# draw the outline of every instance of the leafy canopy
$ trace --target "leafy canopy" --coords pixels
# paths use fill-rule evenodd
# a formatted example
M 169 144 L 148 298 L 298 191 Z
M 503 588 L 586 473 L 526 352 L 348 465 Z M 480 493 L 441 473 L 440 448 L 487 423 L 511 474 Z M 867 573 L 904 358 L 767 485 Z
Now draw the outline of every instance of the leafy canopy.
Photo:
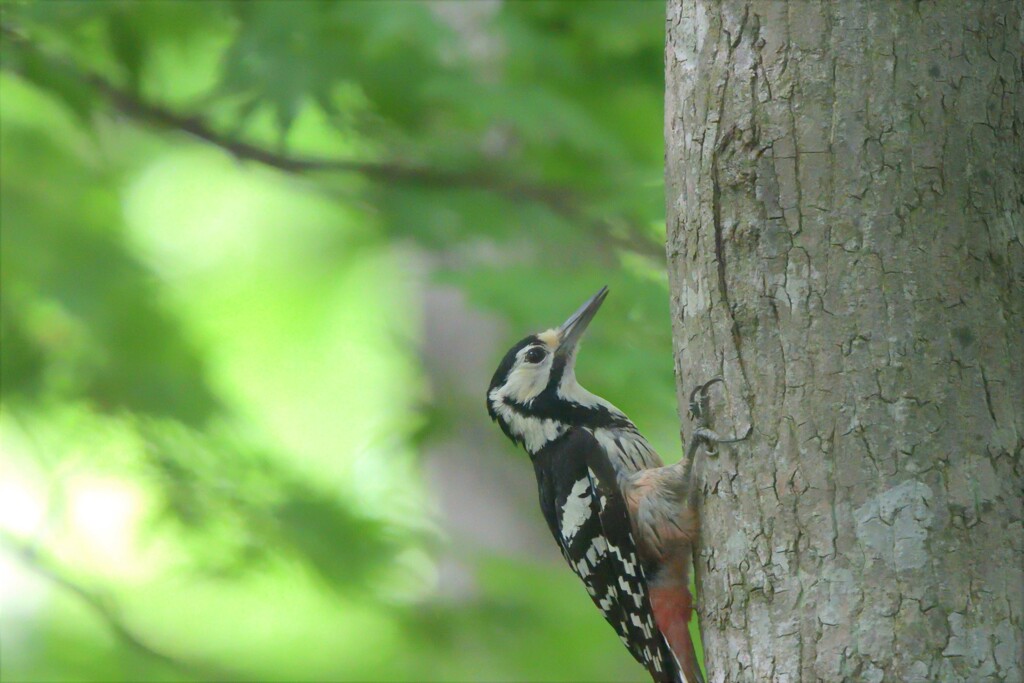
M 481 399 L 493 361 L 524 332 L 556 324 L 603 283 L 613 290 L 581 360 L 580 376 L 630 414 L 670 460 L 678 448 L 664 269 L 661 124 L 663 11 L 661 2 L 83 2 L 3 3 L 0 87 L 0 342 L 2 346 L 0 490 L 1 567 L 28 596 L 0 614 L 5 634 L 26 646 L 5 648 L 4 671 L 11 679 L 429 679 L 634 678 L 638 671 L 554 553 L 526 552 L 529 542 L 486 545 L 452 527 L 425 470 L 457 435 L 484 435 L 467 455 L 477 474 L 515 472 L 529 489 L 530 467 L 487 425 Z M 433 295 L 458 291 L 456 318 L 425 321 Z M 523 527 L 542 530 L 531 500 L 512 497 Z M 446 355 L 445 339 L 463 344 Z

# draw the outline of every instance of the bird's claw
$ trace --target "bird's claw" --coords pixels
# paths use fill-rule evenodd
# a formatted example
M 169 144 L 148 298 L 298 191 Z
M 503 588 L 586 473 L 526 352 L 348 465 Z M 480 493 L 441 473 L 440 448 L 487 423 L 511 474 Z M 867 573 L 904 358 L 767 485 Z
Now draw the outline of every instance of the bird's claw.
M 717 377 L 705 383 L 696 387 L 690 394 L 689 412 L 691 417 L 697 424 L 693 434 L 693 440 L 704 444 L 708 456 L 714 456 L 718 454 L 717 445 L 741 442 L 749 438 L 752 432 L 752 425 L 748 427 L 747 431 L 741 436 L 736 437 L 724 438 L 708 427 L 707 418 L 710 411 L 708 389 L 713 385 L 720 382 L 724 383 L 723 378 Z
M 716 383 L 720 382 L 724 383 L 723 378 L 717 377 L 705 383 L 694 388 L 690 394 L 689 403 L 689 413 L 691 418 L 697 422 L 699 426 L 706 426 L 706 416 L 709 411 L 709 400 L 708 389 Z

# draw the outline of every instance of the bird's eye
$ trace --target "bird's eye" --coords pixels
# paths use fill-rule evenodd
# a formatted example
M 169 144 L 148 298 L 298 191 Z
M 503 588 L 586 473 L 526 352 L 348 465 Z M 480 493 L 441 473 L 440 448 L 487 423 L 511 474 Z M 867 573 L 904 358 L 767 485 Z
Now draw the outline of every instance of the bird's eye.
M 540 347 L 533 347 L 525 354 L 525 359 L 527 362 L 535 364 L 543 361 L 546 355 L 546 353 L 544 349 Z

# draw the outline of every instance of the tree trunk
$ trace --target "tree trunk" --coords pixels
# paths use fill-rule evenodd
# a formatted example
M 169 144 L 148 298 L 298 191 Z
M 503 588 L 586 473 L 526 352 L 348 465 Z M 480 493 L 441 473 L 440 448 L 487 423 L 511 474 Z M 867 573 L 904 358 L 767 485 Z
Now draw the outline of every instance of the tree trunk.
M 703 464 L 703 536 L 697 564 L 701 624 L 710 681 L 1024 681 L 1024 362 L 1024 96 L 1020 2 L 730 2 L 669 0 L 666 58 L 667 240 L 679 394 L 701 381 L 722 375 L 729 392 L 713 406 L 719 433 L 741 432 L 752 423 L 753 437 Z

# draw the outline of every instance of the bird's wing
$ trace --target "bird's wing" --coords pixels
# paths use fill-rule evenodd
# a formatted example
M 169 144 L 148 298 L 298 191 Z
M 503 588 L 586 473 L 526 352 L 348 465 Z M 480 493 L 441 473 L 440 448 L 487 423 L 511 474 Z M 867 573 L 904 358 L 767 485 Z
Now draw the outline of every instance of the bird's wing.
M 589 594 L 634 657 L 645 666 L 656 682 L 681 681 L 677 663 L 655 623 L 644 572 L 633 537 L 626 505 L 607 454 L 588 429 L 573 429 L 558 444 L 558 452 L 549 454 L 557 465 L 553 483 L 554 492 L 552 529 L 570 566 L 585 584 Z

